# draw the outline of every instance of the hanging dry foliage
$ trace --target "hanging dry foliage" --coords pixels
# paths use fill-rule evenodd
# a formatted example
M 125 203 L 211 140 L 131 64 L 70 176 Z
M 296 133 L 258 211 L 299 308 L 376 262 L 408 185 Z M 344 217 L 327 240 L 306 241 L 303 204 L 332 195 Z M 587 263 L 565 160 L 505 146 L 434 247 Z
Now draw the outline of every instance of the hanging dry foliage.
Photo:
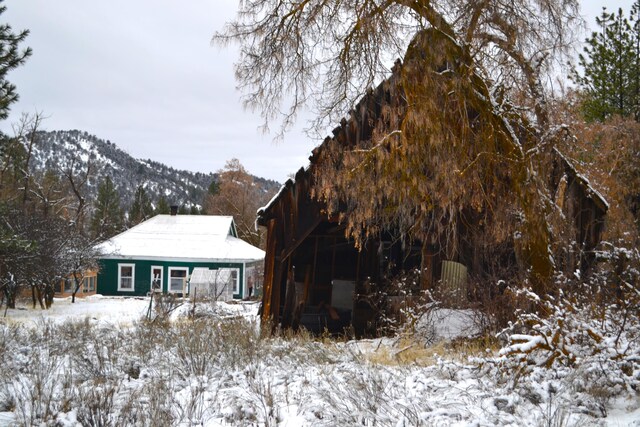
M 398 237 L 432 243 L 443 249 L 448 260 L 457 258 L 462 240 L 477 239 L 498 246 L 514 239 L 525 269 L 531 268 L 536 282 L 542 282 L 552 274 L 553 266 L 549 251 L 549 232 L 546 221 L 545 188 L 538 178 L 542 163 L 539 158 L 534 163 L 528 153 L 536 136 L 526 121 L 492 94 L 482 79 L 476 75 L 470 54 L 438 30 L 424 30 L 412 41 L 403 64 L 397 64 L 392 77 L 362 101 L 332 139 L 325 141 L 315 163 L 315 197 L 327 203 L 330 212 L 338 213 L 347 226 L 347 233 L 361 246 L 366 239 L 384 231 L 397 233 Z

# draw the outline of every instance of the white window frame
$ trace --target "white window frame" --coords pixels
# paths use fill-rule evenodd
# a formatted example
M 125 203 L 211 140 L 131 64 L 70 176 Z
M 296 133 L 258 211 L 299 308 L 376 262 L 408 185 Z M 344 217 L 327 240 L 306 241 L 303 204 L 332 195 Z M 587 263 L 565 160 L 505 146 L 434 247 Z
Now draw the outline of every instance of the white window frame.
M 156 292 L 163 293 L 163 289 L 164 267 L 159 265 L 153 265 L 151 266 L 150 277 L 150 292 Z M 159 290 L 154 290 L 152 284 L 153 286 L 154 276 L 154 269 L 160 269 L 160 286 Z
M 167 292 L 170 293 L 188 293 L 189 291 L 188 281 L 189 275 L 189 268 L 187 267 L 168 267 L 168 279 Z M 187 282 L 185 292 L 183 292 L 184 287 L 182 287 L 178 290 L 173 290 L 171 284 L 172 286 L 172 275 L 171 275 L 173 271 L 184 271 L 186 272 L 185 277 Z
M 238 296 L 241 292 L 240 275 L 240 269 L 238 268 L 230 268 L 231 272 L 231 278 L 233 278 L 233 274 L 234 270 L 236 274 L 235 282 L 232 283 L 233 294 Z
M 93 276 L 89 276 L 89 292 L 93 292 L 96 291 L 96 283 L 97 277 L 92 275 Z
M 118 291 L 127 292 L 134 292 L 135 290 L 135 264 L 127 263 L 119 263 L 118 266 Z M 132 271 L 131 282 L 131 288 L 123 288 L 121 287 L 122 281 L 122 267 L 131 267 Z
M 232 286 L 232 293 L 235 297 L 235 295 L 241 295 L 242 285 L 240 282 L 240 268 L 236 267 L 223 267 L 218 269 L 220 272 L 225 271 L 229 271 L 229 277 L 233 279 L 233 273 L 235 270 L 236 276 L 236 281 L 231 284 Z M 244 297 L 244 292 L 242 296 Z

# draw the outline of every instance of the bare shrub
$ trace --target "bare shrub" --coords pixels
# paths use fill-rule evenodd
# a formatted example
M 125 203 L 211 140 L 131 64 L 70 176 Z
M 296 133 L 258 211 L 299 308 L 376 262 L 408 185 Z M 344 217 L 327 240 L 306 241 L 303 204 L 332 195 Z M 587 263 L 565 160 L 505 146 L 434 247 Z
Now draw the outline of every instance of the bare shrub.
M 85 382 L 76 388 L 75 393 L 75 401 L 83 403 L 77 407 L 77 419 L 83 426 L 100 427 L 108 427 L 116 425 L 117 418 L 116 413 L 115 398 L 120 388 L 119 381 L 104 381 L 99 379 Z
M 101 327 L 99 328 L 94 328 L 79 342 L 83 345 L 74 347 L 74 351 L 70 352 L 70 356 L 74 363 L 74 367 L 80 379 L 85 380 L 94 380 L 105 381 L 117 377 L 119 372 L 118 364 L 122 362 L 120 351 L 127 339 L 121 336 L 118 331 L 109 327 Z
M 602 305 L 598 303 L 601 296 L 598 287 L 572 284 L 569 288 L 575 287 L 573 292 L 558 291 L 558 296 L 542 298 L 528 291 L 522 291 L 534 302 L 549 314 L 544 315 L 534 312 L 522 312 L 518 314 L 518 320 L 504 333 L 508 336 L 509 344 L 501 350 L 502 360 L 511 381 L 516 385 L 522 376 L 530 374 L 537 367 L 556 370 L 567 367 L 576 374 L 569 379 L 576 392 L 583 393 L 592 401 L 590 413 L 602 415 L 609 399 L 625 391 L 636 390 L 640 387 L 640 377 L 634 373 L 638 371 L 640 356 L 640 322 L 638 310 L 610 303 Z
M 170 376 L 167 378 L 156 377 L 147 382 L 141 391 L 141 395 L 146 397 L 146 406 L 140 412 L 140 418 L 144 425 L 152 426 L 167 425 L 176 425 L 176 417 L 172 405 L 173 396 L 172 381 Z
M 168 321 L 172 313 L 184 304 L 183 299 L 176 296 L 176 294 L 170 293 L 154 293 L 151 297 L 150 304 L 153 304 L 153 314 L 150 309 L 147 316 L 148 320 L 155 322 L 164 322 Z
M 28 359 L 25 370 L 18 375 L 13 376 L 8 382 L 7 389 L 15 403 L 15 411 L 18 422 L 24 425 L 37 425 L 52 422 L 60 411 L 69 408 L 71 397 L 70 390 L 72 379 L 72 374 L 70 369 L 64 365 L 63 359 L 50 353 L 46 348 L 42 349 L 36 347 L 27 355 Z
M 8 325 L 0 322 L 0 363 L 2 363 L 2 366 L 6 366 L 5 361 L 7 357 L 10 357 L 11 350 L 14 343 L 18 340 L 19 328 L 15 325 Z
M 281 407 L 285 406 L 288 399 L 288 388 L 285 381 L 284 390 L 275 391 L 272 383 L 267 372 L 262 368 L 256 364 L 251 366 L 251 371 L 247 376 L 247 385 L 240 397 L 242 404 L 242 408 L 237 408 L 233 415 L 236 421 L 241 421 L 255 423 L 262 423 L 265 427 L 272 426 L 277 426 L 283 420 L 280 411 Z
M 516 312 L 519 310 L 528 310 L 531 306 L 531 302 L 511 290 L 520 288 L 522 283 L 526 283 L 525 278 L 518 277 L 516 271 L 500 270 L 500 272 L 481 280 L 479 279 L 472 280 L 469 285 L 471 300 L 470 308 L 472 308 L 483 315 L 477 317 L 476 322 L 477 326 L 483 331 L 488 334 L 496 334 L 502 330 L 512 322 L 516 320 Z
M 366 364 L 356 365 L 357 369 L 341 370 L 339 366 L 335 367 L 336 372 L 327 371 L 323 373 L 323 381 L 314 384 L 314 399 L 305 401 L 305 408 L 316 414 L 317 422 L 313 425 L 365 425 L 388 426 L 408 425 L 417 426 L 426 425 L 420 415 L 421 411 L 432 410 L 426 405 L 419 409 L 411 402 L 405 400 L 406 392 L 402 375 L 395 375 L 380 366 L 372 367 Z
M 212 401 L 213 399 L 208 398 L 210 394 L 208 380 L 204 377 L 199 377 L 194 379 L 185 387 L 173 395 L 173 400 L 174 418 L 177 423 L 189 425 L 205 425 L 216 408 Z
M 95 330 L 96 326 L 88 316 L 80 320 L 71 319 L 55 325 L 56 346 L 57 345 L 65 346 L 62 349 L 65 353 L 81 351 L 87 341 L 88 342 L 95 334 Z
M 215 358 L 217 358 L 222 346 L 216 330 L 218 326 L 209 322 L 195 321 L 182 321 L 174 325 L 171 331 L 175 344 L 174 350 L 178 360 L 178 365 L 176 368 L 181 374 L 184 379 L 190 376 L 206 376 L 213 375 L 217 369 Z
M 170 340 L 172 344 L 165 346 L 172 349 L 179 361 L 176 368 L 183 377 L 196 376 L 211 376 L 221 369 L 241 367 L 256 359 L 259 349 L 259 335 L 254 324 L 241 318 L 223 320 L 210 318 L 201 318 L 192 320 L 186 319 L 175 322 L 163 331 L 165 340 Z

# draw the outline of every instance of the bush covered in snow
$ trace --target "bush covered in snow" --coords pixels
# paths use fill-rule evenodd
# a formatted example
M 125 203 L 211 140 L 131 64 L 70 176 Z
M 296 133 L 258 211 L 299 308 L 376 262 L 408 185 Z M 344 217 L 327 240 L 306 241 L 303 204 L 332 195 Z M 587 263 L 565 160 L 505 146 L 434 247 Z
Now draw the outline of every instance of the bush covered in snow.
M 577 397 L 572 404 L 577 405 L 579 410 L 593 416 L 605 416 L 612 400 L 624 395 L 640 397 L 640 273 L 637 268 L 640 263 L 639 251 L 614 248 L 606 254 L 608 261 L 603 269 L 592 275 L 586 284 L 577 273 L 572 278 L 560 277 L 555 281 L 558 288 L 554 295 L 539 296 L 528 290 L 518 291 L 536 310 L 518 311 L 516 321 L 500 335 L 507 341 L 497 361 L 503 373 L 502 378 L 516 388 L 526 377 L 529 384 L 531 378 L 550 377 L 550 373 Z
M 62 322 L 42 321 L 25 325 L 0 322 L 0 425 L 99 426 L 201 425 L 206 426 L 384 426 L 483 425 L 553 426 L 632 425 L 640 418 L 640 332 L 637 251 L 609 251 L 607 267 L 588 279 L 558 277 L 556 294 L 544 298 L 524 290 L 510 296 L 537 310 L 518 310 L 513 323 L 500 336 L 504 344 L 499 352 L 491 338 L 479 336 L 478 326 L 491 323 L 472 310 L 449 309 L 430 302 L 424 307 L 407 305 L 400 314 L 406 321 L 394 337 L 348 341 L 315 337 L 305 333 L 264 334 L 254 310 L 246 312 L 244 304 L 166 302 L 146 321 L 149 301 L 139 301 L 142 320 L 126 324 L 113 324 L 91 318 Z M 457 341 L 431 346 L 436 341 L 455 337 Z

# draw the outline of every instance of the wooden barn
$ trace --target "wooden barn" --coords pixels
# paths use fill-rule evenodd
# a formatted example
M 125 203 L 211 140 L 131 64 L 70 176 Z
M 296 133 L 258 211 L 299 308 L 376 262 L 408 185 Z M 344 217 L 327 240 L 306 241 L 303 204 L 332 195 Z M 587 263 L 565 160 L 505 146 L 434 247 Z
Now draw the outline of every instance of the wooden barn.
M 350 148 L 358 141 L 371 139 L 375 128 L 383 119 L 385 107 L 399 101 L 396 67 L 392 76 L 364 97 L 351 113 L 349 120 L 344 120 L 322 144 L 313 150 L 308 168 L 300 169 L 293 179 L 289 179 L 268 205 L 258 211 L 258 224 L 267 228 L 267 241 L 262 313 L 263 319 L 285 328 L 303 326 L 317 333 L 325 329 L 339 332 L 346 327 L 352 327 L 357 336 L 376 328 L 381 285 L 391 278 L 418 271 L 418 280 L 409 281 L 402 292 L 412 292 L 447 285 L 453 294 L 465 300 L 468 296 L 466 285 L 469 277 L 486 277 L 486 248 L 473 246 L 473 239 L 462 242 L 455 259 L 447 258 L 438 246 L 437 239 L 429 243 L 401 241 L 383 232 L 375 238 L 368 238 L 359 251 L 352 240 L 346 237 L 345 226 L 336 215 L 329 216 L 327 206 L 312 197 L 314 174 L 322 160 L 322 153 L 329 145 Z M 551 194 L 555 194 L 555 202 L 562 214 L 573 222 L 571 239 L 579 248 L 562 261 L 565 268 L 586 270 L 593 261 L 593 250 L 599 242 L 607 209 L 607 203 L 576 170 L 560 152 L 553 150 L 553 165 L 548 181 Z M 505 264 L 516 263 L 513 247 L 505 249 Z M 397 297 L 386 292 L 387 304 Z

